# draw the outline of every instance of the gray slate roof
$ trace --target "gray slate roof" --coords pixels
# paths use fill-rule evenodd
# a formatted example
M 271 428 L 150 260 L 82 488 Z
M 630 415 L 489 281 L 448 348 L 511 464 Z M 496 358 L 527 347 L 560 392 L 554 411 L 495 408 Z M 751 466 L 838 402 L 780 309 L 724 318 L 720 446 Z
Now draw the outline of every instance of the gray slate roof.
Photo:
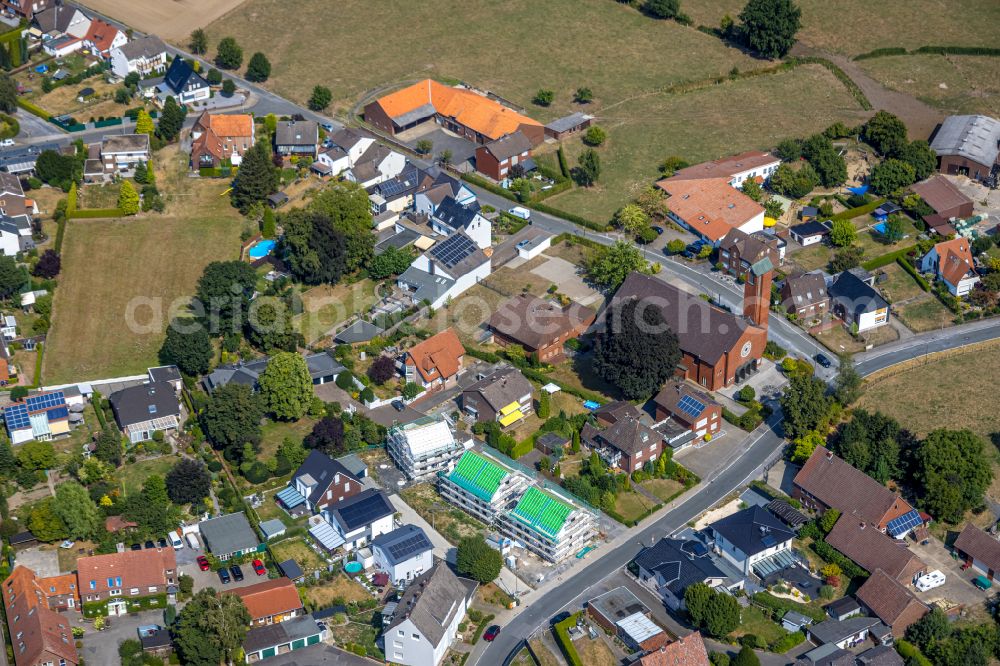
M 284 644 L 295 640 L 308 638 L 309 636 L 318 635 L 321 631 L 312 615 L 304 615 L 271 625 L 255 627 L 248 631 L 243 644 L 245 652 L 256 652 L 266 648 Z
M 831 619 L 812 626 L 808 630 L 810 635 L 821 644 L 836 643 L 845 639 L 863 630 L 872 628 L 881 623 L 878 618 L 863 616 L 857 616 L 840 621 Z
M 445 635 L 445 628 L 449 626 L 460 607 L 462 600 L 470 598 L 478 585 L 473 581 L 459 578 L 453 574 L 445 562 L 437 561 L 429 571 L 416 578 L 407 588 L 399 600 L 392 618 L 385 631 L 387 633 L 402 622 L 408 617 L 423 635 L 435 646 L 439 644 Z
M 495 411 L 499 411 L 504 407 L 519 399 L 526 394 L 532 394 L 532 385 L 516 368 L 506 367 L 497 370 L 465 389 L 466 392 L 477 392 Z
M 721 519 L 711 524 L 712 530 L 750 556 L 754 555 L 793 538 L 795 534 L 775 516 L 761 506 L 753 506 Z
M 990 167 L 997 161 L 1000 138 L 1000 120 L 984 115 L 960 115 L 946 118 L 931 143 L 931 148 L 940 156 L 956 155 Z
M 663 538 L 653 546 L 643 550 L 634 560 L 637 565 L 648 571 L 656 572 L 667 581 L 667 587 L 675 596 L 682 597 L 688 586 L 713 578 L 725 578 L 726 574 L 714 564 L 705 546 L 698 541 Z
M 314 121 L 284 121 L 278 123 L 275 134 L 275 144 L 281 146 L 316 146 L 318 139 L 318 124 Z
M 155 57 L 166 52 L 167 48 L 164 42 L 157 35 L 148 35 L 131 40 L 119 48 L 123 55 L 130 60 L 137 59 L 141 57 L 150 58 Z
M 506 135 L 485 145 L 485 149 L 491 153 L 498 161 L 503 161 L 516 155 L 520 155 L 525 152 L 531 150 L 531 142 L 524 133 L 519 130 Z
M 256 548 L 261 543 L 243 512 L 237 512 L 204 521 L 199 524 L 199 529 L 211 552 L 217 555 L 225 555 L 238 551 Z
M 593 118 L 594 117 L 580 112 L 576 112 L 567 116 L 555 120 L 545 125 L 546 129 L 559 133 L 571 130 Z
M 172 415 L 176 416 L 180 415 L 180 404 L 176 396 L 173 386 L 164 382 L 152 382 L 147 384 L 129 387 L 111 394 L 109 399 L 117 421 L 121 428 Z
M 358 481 L 342 464 L 317 450 L 312 450 L 299 468 L 292 476 L 293 480 L 305 475 L 309 475 L 316 481 L 316 485 L 308 499 L 312 505 L 316 504 L 330 485 L 338 473 L 353 480 Z

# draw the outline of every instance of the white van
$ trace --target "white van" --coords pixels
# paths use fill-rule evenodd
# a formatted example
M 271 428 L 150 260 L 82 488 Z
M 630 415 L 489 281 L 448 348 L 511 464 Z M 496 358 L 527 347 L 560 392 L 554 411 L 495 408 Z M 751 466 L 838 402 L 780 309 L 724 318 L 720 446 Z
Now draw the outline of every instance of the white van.
M 946 580 L 946 576 L 939 570 L 935 570 L 918 578 L 915 584 L 915 586 L 919 591 L 924 592 L 943 585 Z
M 184 543 L 178 534 L 176 530 L 170 530 L 167 534 L 168 538 L 171 543 L 172 547 L 176 550 L 180 550 L 184 548 Z
M 511 208 L 507 211 L 510 215 L 526 220 L 530 220 L 531 211 L 521 206 L 516 206 Z
M 200 549 L 201 545 L 199 540 L 197 536 L 194 532 L 189 532 L 185 537 L 188 544 L 191 548 L 196 550 Z

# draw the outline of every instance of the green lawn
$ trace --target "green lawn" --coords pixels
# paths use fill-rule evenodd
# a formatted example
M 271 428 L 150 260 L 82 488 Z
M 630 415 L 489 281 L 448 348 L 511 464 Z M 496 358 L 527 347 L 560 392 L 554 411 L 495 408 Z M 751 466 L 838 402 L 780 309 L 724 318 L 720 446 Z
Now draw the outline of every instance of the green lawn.
M 79 196 L 79 208 L 84 209 L 96 209 L 113 208 L 117 207 L 117 203 L 120 187 L 120 185 L 112 183 L 106 184 L 92 184 L 84 186 L 80 191 Z
M 1000 68 L 995 57 L 975 56 L 910 55 L 879 58 L 859 61 L 859 65 L 870 75 L 888 88 L 912 95 L 933 106 L 951 114 L 984 114 L 996 117 L 1000 116 Z
M 617 495 L 615 505 L 615 512 L 619 514 L 623 520 L 627 521 L 636 519 L 656 504 L 645 496 L 635 491 L 627 491 L 621 492 Z
M 785 629 L 765 615 L 761 610 L 754 606 L 750 606 L 742 609 L 740 625 L 732 635 L 738 637 L 748 634 L 752 634 L 770 643 L 788 633 Z
M 822 130 L 839 119 L 850 125 L 859 123 L 867 114 L 861 112 L 853 98 L 833 75 L 819 65 L 809 65 L 786 72 L 730 82 L 682 94 L 651 94 L 600 109 L 601 122 L 608 132 L 608 140 L 598 151 L 603 166 L 599 182 L 593 188 L 578 188 L 548 199 L 549 204 L 600 222 L 608 221 L 619 207 L 628 201 L 631 192 L 654 181 L 658 177 L 657 166 L 666 156 L 679 155 L 693 163 L 752 149 L 771 148 L 783 138 L 803 137 Z M 565 141 L 568 162 L 574 165 L 585 146 L 578 138 Z
M 141 373 L 155 363 L 172 308 L 184 308 L 206 263 L 238 258 L 241 219 L 226 197 L 219 196 L 226 187 L 224 182 L 186 178 L 186 159 L 174 146 L 159 152 L 158 184 L 168 201 L 166 214 L 151 213 L 123 219 L 75 220 L 67 225 L 62 253 L 62 271 L 54 300 L 52 326 L 46 344 L 42 379 L 48 384 L 124 376 Z
M 301 294 L 303 311 L 292 320 L 302 333 L 307 343 L 312 343 L 323 337 L 333 328 L 354 314 L 365 314 L 377 300 L 375 283 L 367 278 L 351 284 L 342 283 L 335 286 L 321 285 L 310 288 Z
M 932 294 L 926 294 L 913 302 L 906 305 L 901 308 L 898 315 L 907 327 L 916 332 L 922 332 L 941 329 L 953 324 L 955 315 L 949 310 Z
M 684 489 L 684 485 L 672 479 L 651 479 L 640 484 L 643 488 L 657 497 L 663 502 L 667 502 L 675 498 Z
M 294 537 L 269 545 L 274 560 L 279 563 L 292 558 L 300 567 L 304 573 L 308 574 L 313 571 L 325 568 L 326 562 L 300 537 Z
M 141 460 L 134 463 L 126 463 L 121 469 L 120 476 L 126 495 L 131 495 L 141 490 L 143 482 L 151 476 L 156 475 L 165 476 L 168 471 L 180 460 L 179 456 L 170 455 L 147 460 Z
M 262 433 L 260 459 L 266 459 L 274 456 L 283 440 L 287 437 L 300 441 L 310 433 L 316 421 L 307 416 L 295 422 L 267 421 L 261 429 Z

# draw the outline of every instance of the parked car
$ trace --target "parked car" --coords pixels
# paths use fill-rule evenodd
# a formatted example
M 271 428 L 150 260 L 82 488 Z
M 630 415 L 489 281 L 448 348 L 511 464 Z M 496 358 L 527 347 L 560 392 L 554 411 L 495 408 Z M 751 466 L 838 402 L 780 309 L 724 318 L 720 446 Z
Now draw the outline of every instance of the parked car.
M 176 531 L 172 530 L 168 532 L 168 536 L 172 545 L 175 550 L 180 550 L 184 548 L 184 543 Z
M 662 227 L 658 226 L 652 226 L 652 229 L 658 234 L 656 235 L 661 235 L 664 233 L 664 229 Z
M 185 538 L 190 548 L 197 550 L 201 545 L 196 534 L 194 532 L 190 532 L 186 534 Z
M 821 353 L 815 355 L 814 359 L 818 364 L 824 368 L 830 368 L 832 364 L 829 358 Z
M 0 147 L 11 147 L 15 145 L 15 143 L 13 139 L 12 138 L 8 138 L 1 141 L 0 142 Z
M 405 411 L 406 408 L 403 402 L 399 400 L 393 400 L 391 404 L 396 411 L 401 412 Z
M 207 571 L 210 567 L 210 563 L 204 555 L 202 555 L 197 557 L 196 561 L 201 571 Z
M 499 634 L 502 628 L 498 625 L 493 625 L 488 628 L 484 634 L 484 639 L 488 642 L 492 642 Z
M 234 580 L 239 582 L 244 580 L 244 575 L 239 565 L 234 565 L 230 567 L 230 571 Z
M 550 625 L 555 625 L 571 617 L 571 614 L 567 611 L 563 611 L 554 616 L 550 620 Z
M 321 125 L 325 131 L 333 133 L 332 132 L 334 131 L 334 127 L 332 123 L 324 123 Z
M 167 548 L 168 544 L 166 538 L 162 537 L 160 537 L 157 541 L 157 546 L 162 549 L 163 548 Z
M 231 578 L 227 569 L 225 567 L 218 569 L 218 576 L 220 580 L 223 584 L 227 584 L 231 582 Z
M 939 570 L 934 570 L 929 573 L 922 576 L 917 579 L 915 586 L 919 591 L 924 592 L 942 586 L 946 580 L 946 575 Z
M 143 546 L 147 549 L 152 549 L 156 547 L 156 544 L 151 540 L 147 540 Z
M 261 560 L 256 558 L 252 563 L 253 568 L 255 572 L 258 576 L 262 576 L 266 574 L 266 569 Z

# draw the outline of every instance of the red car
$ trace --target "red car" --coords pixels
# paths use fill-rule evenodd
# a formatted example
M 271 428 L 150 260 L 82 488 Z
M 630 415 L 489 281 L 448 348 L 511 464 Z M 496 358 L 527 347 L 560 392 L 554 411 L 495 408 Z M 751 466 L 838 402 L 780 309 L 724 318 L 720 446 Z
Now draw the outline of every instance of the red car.
M 260 559 L 255 559 L 252 563 L 253 568 L 255 572 L 258 576 L 262 576 L 266 574 L 266 569 Z
M 486 631 L 483 637 L 486 641 L 491 642 L 497 637 L 501 630 L 501 627 L 498 625 L 491 625 Z
M 197 561 L 199 567 L 202 571 L 206 571 L 210 568 L 210 564 L 205 556 L 198 556 Z

